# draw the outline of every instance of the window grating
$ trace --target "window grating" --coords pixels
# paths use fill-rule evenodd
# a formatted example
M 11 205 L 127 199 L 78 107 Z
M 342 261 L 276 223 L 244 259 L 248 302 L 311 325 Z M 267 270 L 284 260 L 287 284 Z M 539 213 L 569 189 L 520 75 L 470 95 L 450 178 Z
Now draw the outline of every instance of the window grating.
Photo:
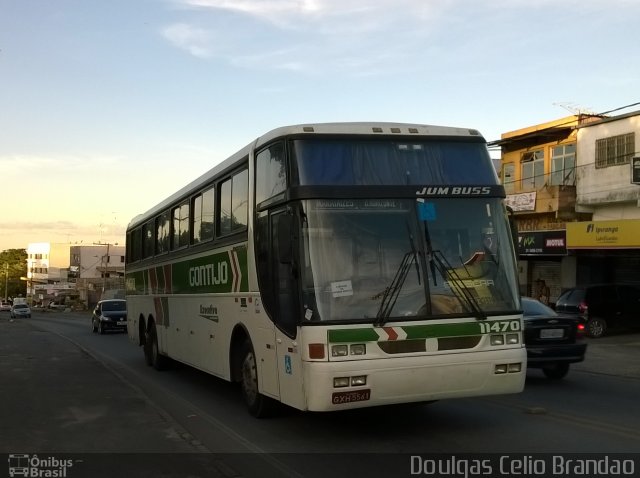
M 596 168 L 602 168 L 619 165 L 628 164 L 633 156 L 635 151 L 635 133 L 631 133 L 604 138 L 596 140 L 596 161 L 595 159 Z

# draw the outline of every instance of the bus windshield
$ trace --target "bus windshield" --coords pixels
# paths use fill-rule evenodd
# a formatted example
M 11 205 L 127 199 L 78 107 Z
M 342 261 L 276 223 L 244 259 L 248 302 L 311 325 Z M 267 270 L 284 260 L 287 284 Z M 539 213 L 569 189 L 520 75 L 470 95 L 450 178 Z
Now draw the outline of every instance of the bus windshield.
M 292 149 L 294 172 L 293 182 L 302 185 L 396 185 L 444 185 L 497 184 L 498 180 L 484 142 L 443 140 L 427 140 L 415 138 L 391 140 L 351 139 L 323 139 L 294 140 Z
M 303 201 L 303 228 L 302 287 L 306 321 L 360 321 L 383 322 L 389 319 L 397 320 L 473 316 L 482 319 L 489 314 L 512 313 L 519 308 L 515 260 L 502 201 L 497 198 L 452 199 L 444 198 L 420 202 L 410 199 L 328 199 Z

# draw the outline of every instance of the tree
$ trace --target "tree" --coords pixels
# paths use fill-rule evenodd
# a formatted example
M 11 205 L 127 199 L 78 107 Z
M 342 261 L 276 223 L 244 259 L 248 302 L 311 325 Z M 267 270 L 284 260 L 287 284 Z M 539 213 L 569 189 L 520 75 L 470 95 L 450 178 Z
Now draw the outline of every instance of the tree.
M 4 251 L 0 252 L 0 298 L 11 298 L 19 296 L 26 297 L 27 285 L 26 281 L 20 279 L 27 276 L 27 254 L 25 249 L 9 249 Z

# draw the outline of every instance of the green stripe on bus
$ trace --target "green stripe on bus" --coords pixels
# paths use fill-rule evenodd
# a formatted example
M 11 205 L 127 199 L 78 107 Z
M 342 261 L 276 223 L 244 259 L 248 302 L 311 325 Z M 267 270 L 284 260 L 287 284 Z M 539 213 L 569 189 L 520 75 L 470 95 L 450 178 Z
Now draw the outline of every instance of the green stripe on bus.
M 440 338 L 445 337 L 454 337 L 479 335 L 482 333 L 479 323 L 475 322 L 468 322 L 464 323 L 440 324 L 428 324 L 412 326 L 407 326 L 401 327 L 407 334 L 407 340 L 412 339 Z
M 328 330 L 329 343 L 356 342 L 365 342 L 378 341 L 380 336 L 371 328 L 358 328 L 356 329 L 332 329 Z
M 518 319 L 507 320 L 457 323 L 445 324 L 426 324 L 406 326 L 388 326 L 384 329 L 402 330 L 406 335 L 405 340 L 452 337 L 476 336 L 491 333 L 499 333 L 519 331 L 520 325 Z M 384 337 L 389 335 L 381 328 L 355 328 L 353 329 L 329 329 L 328 334 L 329 343 L 364 342 L 385 341 Z
M 202 257 L 192 258 L 160 266 L 152 266 L 147 270 L 126 273 L 126 288 L 128 294 L 179 294 L 212 293 L 247 292 L 249 288 L 248 260 L 247 245 L 241 245 L 228 250 L 207 255 Z

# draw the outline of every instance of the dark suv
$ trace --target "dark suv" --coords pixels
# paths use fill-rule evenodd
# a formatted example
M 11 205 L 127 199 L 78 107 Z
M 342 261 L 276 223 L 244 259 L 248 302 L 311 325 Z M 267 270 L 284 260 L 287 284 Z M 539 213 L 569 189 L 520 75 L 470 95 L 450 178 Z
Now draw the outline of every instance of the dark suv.
M 586 320 L 586 329 L 589 336 L 594 338 L 603 336 L 608 328 L 623 327 L 640 327 L 640 286 L 617 284 L 602 284 L 577 287 L 565 291 L 556 301 L 555 310 L 562 313 L 582 315 Z

